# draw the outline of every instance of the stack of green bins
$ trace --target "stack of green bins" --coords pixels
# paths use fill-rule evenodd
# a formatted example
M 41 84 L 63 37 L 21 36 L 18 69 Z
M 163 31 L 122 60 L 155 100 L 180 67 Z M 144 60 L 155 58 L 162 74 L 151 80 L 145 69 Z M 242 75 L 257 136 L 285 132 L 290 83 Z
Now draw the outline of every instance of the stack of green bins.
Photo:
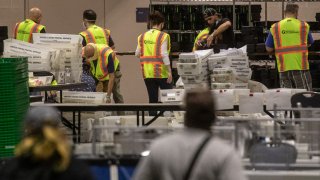
M 21 57 L 17 58 L 0 58 L 0 157 L 9 157 L 13 156 L 14 149 L 17 144 L 21 139 L 21 135 L 22 130 L 21 126 L 25 115 L 29 107 L 29 98 L 28 75 L 28 63 L 27 58 Z

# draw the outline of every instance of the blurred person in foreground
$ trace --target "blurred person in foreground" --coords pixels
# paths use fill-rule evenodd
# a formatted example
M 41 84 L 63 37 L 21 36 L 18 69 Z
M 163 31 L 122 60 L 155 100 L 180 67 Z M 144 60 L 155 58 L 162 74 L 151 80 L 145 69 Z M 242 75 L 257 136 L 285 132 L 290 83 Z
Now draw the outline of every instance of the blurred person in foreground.
M 60 119 L 60 115 L 56 109 L 45 107 L 37 107 L 29 110 L 24 123 L 24 137 L 20 143 L 16 146 L 15 153 L 15 157 L 9 161 L 1 171 L 0 169 L 0 180 L 57 180 L 67 180 L 71 179 L 80 180 L 91 180 L 93 178 L 89 169 L 84 163 L 76 159 L 72 156 L 71 147 L 64 133 L 59 127 Z
M 241 160 L 238 153 L 226 142 L 216 137 L 213 137 L 211 133 L 211 127 L 216 120 L 213 95 L 209 90 L 197 89 L 187 92 L 185 99 L 185 108 L 186 112 L 184 122 L 186 127 L 181 131 L 177 132 L 161 137 L 153 142 L 150 149 L 150 154 L 139 162 L 139 165 L 134 175 L 134 180 L 185 180 L 189 179 L 196 180 L 246 180 L 242 167 Z M 196 156 L 196 152 L 200 153 Z M 199 151 L 200 147 L 203 148 Z

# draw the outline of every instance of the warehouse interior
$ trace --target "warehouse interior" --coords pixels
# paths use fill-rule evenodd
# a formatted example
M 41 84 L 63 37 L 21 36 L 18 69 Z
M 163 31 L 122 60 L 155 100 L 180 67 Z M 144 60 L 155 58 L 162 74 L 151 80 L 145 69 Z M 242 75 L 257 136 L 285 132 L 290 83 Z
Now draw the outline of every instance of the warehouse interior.
M 212 136 L 223 139 L 241 159 L 241 171 L 237 179 L 263 180 L 268 179 L 285 180 L 320 179 L 320 124 L 319 120 L 320 94 L 319 66 L 320 52 L 320 1 L 314 0 L 119 0 L 54 0 L 1 0 L 0 5 L 0 30 L 7 33 L 0 38 L 2 46 L 0 65 L 0 76 L 4 77 L 0 84 L 0 155 L 0 180 L 19 176 L 8 176 L 8 168 L 12 159 L 17 158 L 21 143 L 26 137 L 30 114 L 29 108 L 40 109 L 32 113 L 31 118 L 40 122 L 46 113 L 59 120 L 58 129 L 63 131 L 74 154 L 85 166 L 84 170 L 76 176 L 70 178 L 123 180 L 121 179 L 147 179 L 164 178 L 169 167 L 161 169 L 160 164 L 156 171 L 149 174 L 142 159 L 152 158 L 152 149 L 159 138 L 180 132 L 193 126 L 186 124 L 186 95 L 194 89 L 209 89 L 213 96 L 215 113 L 214 124 L 209 128 Z M 84 92 L 78 89 L 84 88 L 83 76 L 75 73 L 83 73 L 82 63 L 91 58 L 86 55 L 87 44 L 83 47 L 83 36 L 79 32 L 84 32 L 89 28 L 84 26 L 84 10 L 92 9 L 97 15 L 95 25 L 109 30 L 115 45 L 113 51 L 120 62 L 122 76 L 120 90 L 125 102 L 117 103 L 108 92 Z M 310 71 L 312 88 L 284 87 L 281 81 L 280 57 L 275 32 L 270 32 L 270 27 L 286 17 L 285 7 L 292 3 L 299 6 L 297 19 L 308 24 L 313 43 L 304 45 L 306 50 L 291 53 L 307 53 L 308 68 L 300 71 Z M 168 51 L 172 76 L 172 88 L 160 89 L 157 96 L 160 103 L 151 102 L 140 63 L 143 55 L 137 55 L 136 51 L 143 52 L 140 43 L 141 34 L 148 31 L 148 15 L 156 11 L 162 13 L 165 21 L 162 32 L 167 33 L 170 38 L 171 51 Z M 207 26 L 203 14 L 207 8 L 212 8 L 230 21 L 234 39 L 234 47 L 226 50 L 211 48 L 205 50 L 193 51 L 196 36 Z M 14 38 L 16 23 L 22 22 L 29 17 L 29 10 L 35 7 L 41 9 L 42 17 L 41 24 L 45 26 L 45 33 L 33 33 L 33 43 L 21 42 Z M 273 34 L 274 52 L 267 52 L 267 39 Z M 39 79 L 34 72 L 42 70 L 50 72 L 52 76 Z M 36 64 L 38 60 L 42 61 L 45 53 L 51 54 L 49 62 Z M 237 175 L 237 168 L 233 176 L 219 177 L 213 179 L 235 179 Z M 187 169 L 182 161 L 177 160 L 181 173 Z M 66 69 L 67 54 L 71 56 L 70 65 Z M 195 168 L 191 172 L 202 177 L 199 169 Z M 174 154 L 174 147 L 162 149 L 169 150 L 168 154 Z M 56 108 L 57 112 L 47 111 L 46 108 Z M 24 169 L 21 174 L 28 175 L 28 170 Z M 88 178 L 85 174 L 88 167 Z M 303 33 L 302 27 L 298 32 Z M 58 83 L 53 85 L 54 79 Z

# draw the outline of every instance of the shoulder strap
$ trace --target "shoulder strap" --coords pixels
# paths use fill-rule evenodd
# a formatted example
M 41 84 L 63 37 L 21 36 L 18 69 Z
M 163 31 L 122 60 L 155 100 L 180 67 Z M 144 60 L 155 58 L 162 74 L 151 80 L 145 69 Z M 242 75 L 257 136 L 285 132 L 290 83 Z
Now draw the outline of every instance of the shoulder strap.
M 183 178 L 183 180 L 187 180 L 189 179 L 196 161 L 200 155 L 202 151 L 211 138 L 213 136 L 210 134 L 208 134 L 203 140 L 198 147 L 198 148 L 195 152 L 192 158 L 188 168 Z

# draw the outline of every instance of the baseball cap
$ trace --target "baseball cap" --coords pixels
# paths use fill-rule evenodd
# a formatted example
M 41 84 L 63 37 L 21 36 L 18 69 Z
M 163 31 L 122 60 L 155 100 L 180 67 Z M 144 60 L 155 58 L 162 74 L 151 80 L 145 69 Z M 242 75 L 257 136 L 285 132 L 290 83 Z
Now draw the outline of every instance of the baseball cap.
M 212 16 L 213 16 L 218 12 L 214 9 L 212 8 L 209 8 L 205 9 L 203 13 L 203 17 L 206 18 Z

